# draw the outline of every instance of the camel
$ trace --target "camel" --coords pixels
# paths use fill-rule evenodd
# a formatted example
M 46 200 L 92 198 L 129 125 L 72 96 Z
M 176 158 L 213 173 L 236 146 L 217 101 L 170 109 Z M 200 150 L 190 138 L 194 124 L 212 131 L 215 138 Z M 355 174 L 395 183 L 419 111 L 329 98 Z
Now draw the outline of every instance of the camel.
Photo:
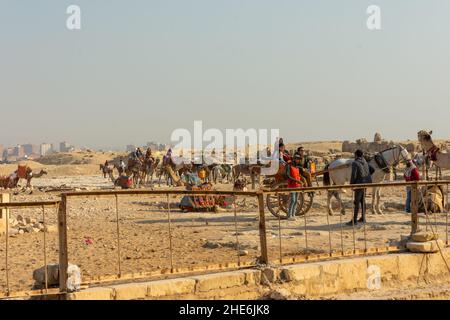
M 134 187 L 139 187 L 139 186 L 142 181 L 142 177 L 141 172 L 144 170 L 143 167 L 144 166 L 143 161 L 137 159 L 131 158 L 128 161 L 127 167 L 125 170 L 126 175 L 128 176 L 132 176 L 133 180 Z
M 16 170 L 12 176 L 6 177 L 1 178 L 2 182 L 3 180 L 2 185 L 6 190 L 7 188 L 12 189 L 17 187 L 19 182 L 21 179 L 25 179 L 27 182 L 25 188 L 26 189 L 32 189 L 32 187 L 31 182 L 33 178 L 39 178 L 48 173 L 46 171 L 41 169 L 39 173 L 33 173 L 32 169 L 31 168 L 27 166 L 25 170 L 24 176 L 20 177 L 18 175 L 18 170 Z
M 418 139 L 421 146 L 424 152 L 430 159 L 435 165 L 441 169 L 450 169 L 450 153 L 444 152 L 439 149 L 433 142 L 431 136 L 433 132 L 431 131 L 427 132 L 426 130 L 422 130 L 418 132 Z
M 406 149 L 401 146 L 395 146 L 378 153 L 369 163 L 376 171 L 372 174 L 372 183 L 378 183 L 384 181 L 388 173 L 390 167 L 395 167 L 402 161 L 406 161 L 410 159 L 410 156 Z M 324 185 L 343 185 L 349 182 L 351 176 L 353 159 L 344 159 L 343 158 L 335 160 L 325 167 L 325 172 L 323 180 Z M 380 199 L 380 188 L 373 188 L 371 208 L 371 212 L 381 214 L 383 213 L 381 208 Z M 340 192 L 336 191 L 329 191 L 327 198 L 327 206 L 329 215 L 333 215 L 333 211 L 331 207 L 331 198 L 334 196 L 339 202 L 341 210 L 341 214 L 345 215 L 345 209 L 340 196 Z M 376 160 L 377 156 L 385 164 L 381 166 Z
M 159 170 L 158 177 L 158 181 L 159 187 L 161 184 L 161 180 L 163 176 L 166 178 L 166 183 L 167 185 L 178 184 L 178 185 L 182 184 L 181 179 L 180 179 L 183 175 L 184 173 L 193 171 L 193 165 L 191 164 L 179 163 L 181 164 L 175 164 L 171 158 L 169 163 L 165 165 L 162 163 Z M 172 178 L 173 175 L 178 175 L 178 179 L 177 180 L 178 182 L 173 181 L 175 177 L 175 176 Z
M 48 174 L 46 171 L 41 169 L 40 172 L 39 172 L 35 174 L 33 173 L 31 168 L 28 167 L 27 169 L 26 182 L 27 180 L 26 188 L 32 188 L 31 181 L 34 178 L 39 178 L 43 176 Z

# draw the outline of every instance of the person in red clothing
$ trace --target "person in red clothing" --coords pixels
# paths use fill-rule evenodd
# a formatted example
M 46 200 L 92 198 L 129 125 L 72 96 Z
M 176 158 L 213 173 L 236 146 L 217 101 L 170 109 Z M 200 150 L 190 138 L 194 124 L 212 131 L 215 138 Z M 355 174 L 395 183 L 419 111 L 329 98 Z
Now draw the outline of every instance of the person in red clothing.
M 285 164 L 292 161 L 292 157 L 290 156 L 288 151 L 285 148 L 285 147 L 284 143 L 280 143 L 279 146 L 279 154 L 280 162 L 284 163 Z
M 286 166 L 286 173 L 288 180 L 288 188 L 298 188 L 302 186 L 301 178 L 300 173 L 301 161 L 301 157 L 298 155 L 294 155 L 294 163 L 290 162 Z M 290 201 L 288 211 L 288 219 L 295 219 L 296 208 L 297 204 L 298 196 L 298 192 L 292 192 L 290 195 Z
M 404 177 L 406 182 L 417 181 L 421 180 L 420 179 L 420 173 L 418 169 L 415 165 L 411 159 L 407 163 L 406 168 L 404 173 Z M 411 188 L 409 185 L 407 188 L 407 195 L 405 207 L 405 211 L 408 213 L 412 212 L 411 211 Z

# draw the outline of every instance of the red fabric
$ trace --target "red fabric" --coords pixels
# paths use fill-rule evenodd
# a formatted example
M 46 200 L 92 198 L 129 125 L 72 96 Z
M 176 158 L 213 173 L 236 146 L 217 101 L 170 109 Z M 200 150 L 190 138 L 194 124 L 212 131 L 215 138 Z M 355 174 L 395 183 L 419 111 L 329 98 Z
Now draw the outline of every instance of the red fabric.
M 26 179 L 27 173 L 27 166 L 25 165 L 18 165 L 17 176 L 22 179 Z
M 298 168 L 294 166 L 290 166 L 290 175 L 292 178 L 301 181 L 299 168 Z M 296 188 L 301 187 L 301 184 L 299 182 L 288 179 L 288 188 Z
M 420 179 L 420 174 L 418 169 L 417 168 L 413 168 L 411 171 L 411 173 L 410 177 L 406 176 L 406 175 L 404 176 L 406 181 L 408 182 L 411 181 L 419 181 Z
M 429 149 L 427 153 L 431 160 L 435 162 L 437 161 L 437 153 L 441 150 L 436 146 L 434 146 L 430 149 Z
M 282 156 L 284 161 L 287 162 L 291 161 L 292 159 L 290 155 L 286 153 L 285 154 L 284 152 Z

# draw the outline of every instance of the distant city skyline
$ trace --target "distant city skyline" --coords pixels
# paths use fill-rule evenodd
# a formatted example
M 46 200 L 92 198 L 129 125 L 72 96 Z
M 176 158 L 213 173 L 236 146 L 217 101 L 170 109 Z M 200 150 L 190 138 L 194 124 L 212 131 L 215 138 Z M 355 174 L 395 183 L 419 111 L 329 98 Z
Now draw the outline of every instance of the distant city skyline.
M 388 140 L 417 140 L 416 133 L 422 129 L 433 129 L 433 139 L 450 139 L 450 89 L 450 34 L 450 1 L 388 0 L 346 0 L 340 1 L 310 0 L 223 0 L 169 1 L 137 0 L 130 2 L 119 0 L 100 1 L 76 0 L 82 12 L 81 30 L 67 30 L 67 7 L 75 2 L 68 0 L 50 1 L 0 0 L 0 38 L 2 42 L 0 65 L 0 105 L 1 111 L 0 144 L 11 147 L 19 143 L 32 143 L 70 141 L 73 145 L 96 149 L 120 149 L 129 144 L 142 145 L 151 140 L 170 144 L 171 133 L 178 128 L 192 129 L 195 120 L 202 120 L 206 127 L 220 129 L 278 129 L 287 142 L 370 139 L 378 131 Z M 381 9 L 381 30 L 370 31 L 367 27 L 367 8 L 374 3 Z

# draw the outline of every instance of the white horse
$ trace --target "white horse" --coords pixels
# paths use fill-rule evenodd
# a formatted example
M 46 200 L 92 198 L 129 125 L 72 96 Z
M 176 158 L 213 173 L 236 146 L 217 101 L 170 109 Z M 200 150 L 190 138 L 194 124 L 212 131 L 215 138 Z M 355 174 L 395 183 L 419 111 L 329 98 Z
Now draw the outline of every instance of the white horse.
M 372 174 L 372 183 L 378 183 L 384 181 L 391 167 L 397 166 L 399 162 L 409 160 L 410 156 L 407 150 L 401 146 L 395 146 L 378 153 L 371 159 L 369 163 L 376 171 Z M 324 185 L 331 185 L 331 181 L 333 185 L 343 185 L 350 182 L 353 159 L 337 159 L 329 164 L 324 175 Z M 380 188 L 373 188 L 371 209 L 372 213 L 382 214 L 382 210 L 380 204 Z M 329 215 L 333 215 L 333 211 L 331 207 L 331 199 L 333 195 L 339 202 L 341 210 L 341 214 L 345 214 L 345 210 L 340 196 L 340 192 L 334 191 L 329 191 L 327 197 L 327 206 Z

